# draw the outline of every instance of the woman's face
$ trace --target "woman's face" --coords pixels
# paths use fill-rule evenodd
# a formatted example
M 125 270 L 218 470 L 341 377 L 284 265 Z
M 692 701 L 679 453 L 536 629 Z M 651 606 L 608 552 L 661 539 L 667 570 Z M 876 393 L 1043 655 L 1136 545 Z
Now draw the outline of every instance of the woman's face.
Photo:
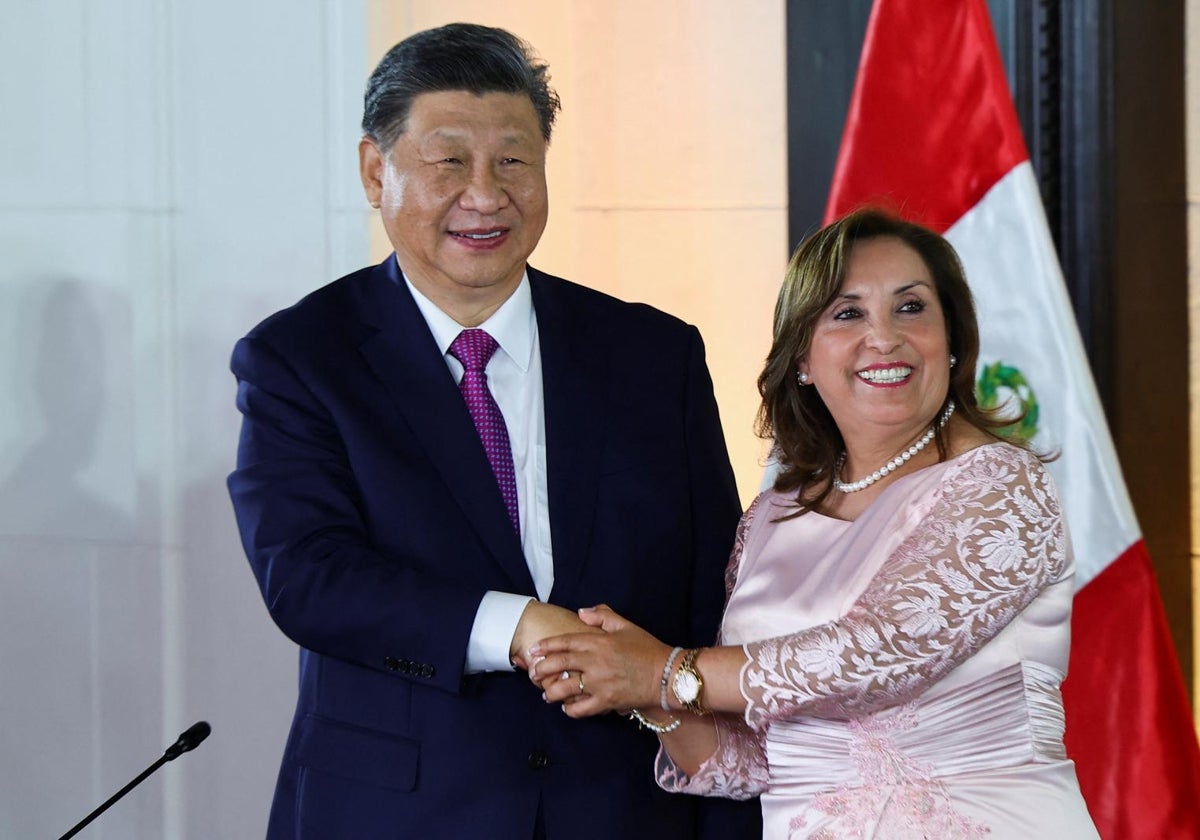
M 897 238 L 886 236 L 858 242 L 850 251 L 844 283 L 832 304 L 818 317 L 808 355 L 798 366 L 817 390 L 846 440 L 860 440 L 869 445 L 873 437 L 911 437 L 930 424 L 946 399 L 949 382 L 949 344 L 944 315 L 931 273 L 917 252 Z

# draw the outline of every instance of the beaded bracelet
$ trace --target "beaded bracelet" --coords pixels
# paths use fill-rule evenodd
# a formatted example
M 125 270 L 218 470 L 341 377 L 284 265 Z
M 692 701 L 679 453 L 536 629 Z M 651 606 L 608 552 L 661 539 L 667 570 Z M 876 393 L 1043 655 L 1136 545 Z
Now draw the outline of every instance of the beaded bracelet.
M 660 724 L 647 718 L 635 709 L 630 712 L 627 716 L 629 719 L 634 720 L 643 728 L 647 729 L 657 734 L 664 734 L 673 732 L 680 726 L 682 722 L 681 718 L 675 717 L 667 724 Z
M 662 710 L 667 712 L 671 711 L 668 703 L 667 694 L 668 684 L 673 664 L 683 649 L 680 647 L 675 647 L 670 653 L 663 670 L 661 680 L 661 684 L 660 703 Z

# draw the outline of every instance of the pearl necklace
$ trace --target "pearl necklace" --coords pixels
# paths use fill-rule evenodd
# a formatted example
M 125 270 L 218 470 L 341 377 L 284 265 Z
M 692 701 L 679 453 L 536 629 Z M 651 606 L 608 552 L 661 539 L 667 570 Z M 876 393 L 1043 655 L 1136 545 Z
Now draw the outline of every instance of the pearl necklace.
M 840 493 L 847 494 L 860 491 L 872 485 L 903 465 L 925 447 L 934 437 L 937 430 L 944 427 L 955 410 L 955 401 L 950 400 L 939 418 L 916 443 L 903 450 L 882 467 L 861 480 L 847 483 L 840 480 L 840 474 L 846 458 L 845 451 L 839 456 L 835 469 L 834 486 Z

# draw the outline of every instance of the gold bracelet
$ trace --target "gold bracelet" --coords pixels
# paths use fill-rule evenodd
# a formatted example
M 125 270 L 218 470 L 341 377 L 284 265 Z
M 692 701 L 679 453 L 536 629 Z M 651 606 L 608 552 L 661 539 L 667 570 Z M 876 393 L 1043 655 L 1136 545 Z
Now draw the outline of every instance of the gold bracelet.
M 638 710 L 634 709 L 626 715 L 629 719 L 634 720 L 638 723 L 640 727 L 647 729 L 657 734 L 664 734 L 673 732 L 681 725 L 682 721 L 680 718 L 673 718 L 669 724 L 660 724 L 643 716 Z

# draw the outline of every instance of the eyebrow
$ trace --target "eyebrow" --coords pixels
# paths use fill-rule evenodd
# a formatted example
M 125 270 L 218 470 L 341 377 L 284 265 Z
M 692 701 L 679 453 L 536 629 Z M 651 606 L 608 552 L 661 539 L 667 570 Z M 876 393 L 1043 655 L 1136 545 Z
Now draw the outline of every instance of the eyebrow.
M 922 287 L 932 290 L 932 285 L 926 282 L 918 280 L 906 284 L 898 288 L 893 292 L 893 296 L 897 296 L 917 287 Z M 845 300 L 851 300 L 856 301 L 861 299 L 861 295 L 854 293 L 841 293 L 835 297 L 834 301 Z

